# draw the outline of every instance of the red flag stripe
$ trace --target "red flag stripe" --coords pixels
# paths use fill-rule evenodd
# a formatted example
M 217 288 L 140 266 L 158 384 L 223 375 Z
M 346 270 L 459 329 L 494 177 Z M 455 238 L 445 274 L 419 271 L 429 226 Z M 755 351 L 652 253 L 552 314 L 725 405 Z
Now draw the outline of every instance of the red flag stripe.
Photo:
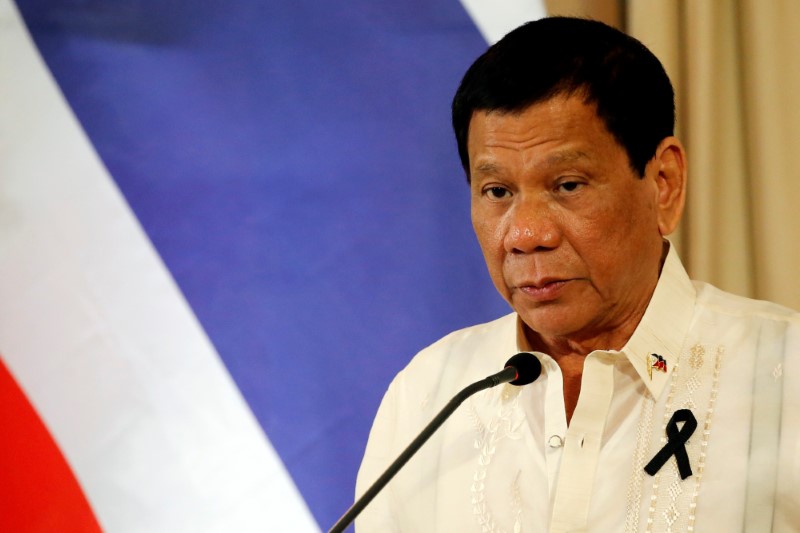
M 0 358 L 0 427 L 4 428 L 0 444 L 0 530 L 20 532 L 100 532 L 100 527 L 73 473 L 46 427 L 5 365 Z

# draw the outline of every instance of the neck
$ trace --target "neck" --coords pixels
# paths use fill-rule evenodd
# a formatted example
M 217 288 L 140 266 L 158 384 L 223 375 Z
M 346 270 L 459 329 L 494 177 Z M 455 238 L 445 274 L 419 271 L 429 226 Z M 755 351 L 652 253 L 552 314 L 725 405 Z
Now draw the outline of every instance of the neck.
M 526 337 L 535 351 L 546 353 L 556 360 L 568 356 L 585 356 L 596 350 L 620 350 L 632 335 L 641 317 L 633 324 L 610 331 L 606 331 L 596 335 L 577 336 L 565 336 L 545 337 L 525 326 Z

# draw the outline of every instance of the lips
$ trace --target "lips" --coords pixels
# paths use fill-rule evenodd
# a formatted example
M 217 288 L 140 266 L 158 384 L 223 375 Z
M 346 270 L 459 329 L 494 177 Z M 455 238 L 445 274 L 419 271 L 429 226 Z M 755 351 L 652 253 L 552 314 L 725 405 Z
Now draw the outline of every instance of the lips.
M 527 283 L 519 284 L 517 287 L 520 292 L 537 302 L 544 302 L 556 300 L 560 297 L 570 280 L 544 280 L 534 283 Z

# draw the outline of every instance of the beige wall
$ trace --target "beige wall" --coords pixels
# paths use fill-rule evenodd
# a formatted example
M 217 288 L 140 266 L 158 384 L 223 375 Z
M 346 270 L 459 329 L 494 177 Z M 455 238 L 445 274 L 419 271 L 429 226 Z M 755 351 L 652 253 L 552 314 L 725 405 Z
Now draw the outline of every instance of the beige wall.
M 601 21 L 620 29 L 624 29 L 624 0 L 545 0 L 546 9 L 550 15 L 567 16 L 586 17 Z

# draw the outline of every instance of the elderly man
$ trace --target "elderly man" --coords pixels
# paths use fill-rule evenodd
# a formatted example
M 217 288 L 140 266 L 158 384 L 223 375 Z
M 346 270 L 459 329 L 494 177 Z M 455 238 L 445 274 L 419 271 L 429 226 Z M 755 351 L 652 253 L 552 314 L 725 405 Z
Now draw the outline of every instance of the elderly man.
M 442 406 L 462 387 L 500 369 L 510 354 L 530 351 L 542 362 L 542 377 L 524 388 L 506 385 L 482 392 L 466 402 L 361 515 L 358 531 L 533 532 L 797 531 L 800 494 L 800 394 L 797 349 L 800 345 L 800 316 L 787 309 L 726 294 L 706 284 L 690 281 L 667 237 L 676 227 L 683 211 L 687 175 L 685 150 L 674 135 L 673 91 L 661 64 L 641 43 L 599 22 L 553 17 L 526 24 L 490 48 L 467 72 L 453 101 L 453 122 L 462 162 L 470 185 L 473 225 L 494 284 L 515 312 L 498 320 L 452 333 L 418 354 L 390 385 L 376 418 L 359 475 L 357 492 L 362 493 Z

